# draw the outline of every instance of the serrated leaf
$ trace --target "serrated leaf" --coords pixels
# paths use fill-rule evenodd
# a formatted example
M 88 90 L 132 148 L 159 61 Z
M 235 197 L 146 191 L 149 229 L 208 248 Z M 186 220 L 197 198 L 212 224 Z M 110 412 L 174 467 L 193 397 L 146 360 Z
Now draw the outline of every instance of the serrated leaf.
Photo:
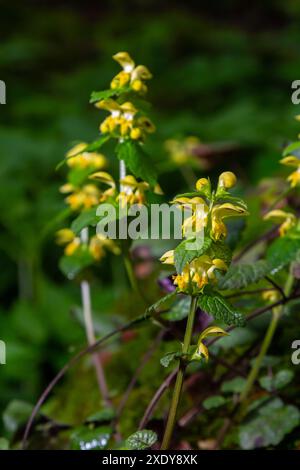
M 131 89 L 128 87 L 121 87 L 123 88 L 115 89 L 110 89 L 99 91 L 93 91 L 91 94 L 90 99 L 90 103 L 92 103 L 103 100 L 107 99 L 113 96 L 117 96 L 121 95 L 121 94 L 129 91 Z
M 205 292 L 199 297 L 198 302 L 198 306 L 204 311 L 214 317 L 216 321 L 222 322 L 228 325 L 244 326 L 245 322 L 245 318 L 243 314 L 239 312 L 223 297 L 219 293 L 212 291 L 208 292 Z
M 231 265 L 229 269 L 225 275 L 219 278 L 218 288 L 222 290 L 236 289 L 240 289 L 246 287 L 251 284 L 255 283 L 264 278 L 270 271 L 270 266 L 267 261 L 261 260 L 251 264 L 247 264 Z
M 297 256 L 300 249 L 300 238 L 280 237 L 275 240 L 268 248 L 266 254 L 266 258 L 270 266 L 271 272 L 273 274 L 277 272 L 292 262 Z
M 144 181 L 148 182 L 150 186 L 154 187 L 157 181 L 157 176 L 154 167 L 153 163 L 151 163 L 150 158 L 145 152 L 141 145 L 141 144 L 133 142 L 130 140 L 126 140 L 123 142 L 118 144 L 116 148 L 117 155 L 119 160 L 123 160 L 128 168 L 133 174 L 135 177 L 140 178 Z
M 104 144 L 105 143 L 110 139 L 110 135 L 102 135 L 100 138 L 92 142 L 85 147 L 80 153 L 85 152 L 93 152 L 100 149 Z M 68 157 L 71 158 L 73 157 Z
M 157 436 L 156 433 L 150 430 L 140 430 L 131 435 L 130 437 L 126 439 L 125 445 L 130 449 L 128 450 L 141 450 L 146 449 L 154 445 L 157 440 Z
M 205 237 L 203 241 L 201 240 L 197 241 L 191 239 L 183 240 L 176 248 L 174 252 L 174 259 L 176 271 L 181 274 L 186 264 L 191 262 L 194 259 L 199 257 L 204 254 L 208 250 L 212 243 L 211 239 L 209 237 Z M 199 248 L 195 249 L 187 249 L 191 243 L 199 245 Z
M 209 410 L 223 406 L 226 402 L 227 401 L 224 397 L 219 395 L 214 395 L 216 396 L 212 396 L 204 400 L 202 404 L 205 409 L 208 410 Z
M 79 234 L 83 228 L 90 226 L 96 226 L 99 220 L 99 218 L 96 214 L 97 209 L 96 208 L 92 208 L 92 209 L 81 212 L 79 216 L 75 219 L 74 220 L 71 225 L 71 229 L 75 234 Z
M 78 428 L 73 431 L 70 437 L 71 447 L 72 450 L 101 450 L 105 449 L 108 444 L 110 438 L 112 434 L 112 428 L 108 426 L 103 426 L 97 427 L 92 429 L 88 427 L 83 426 Z
M 286 369 L 278 372 L 273 376 L 268 376 L 268 375 L 260 378 L 259 381 L 260 385 L 265 389 L 270 392 L 274 391 L 275 390 L 279 390 L 283 388 L 287 385 L 292 381 L 294 377 L 294 373 L 292 370 Z
M 299 409 L 292 405 L 285 405 L 280 398 L 275 398 L 274 400 L 259 408 L 254 418 L 250 420 L 245 424 L 241 425 L 239 429 L 239 442 L 242 449 L 247 450 L 269 446 L 271 445 L 276 446 L 282 441 L 284 437 L 300 424 L 300 414 Z
M 232 258 L 232 252 L 228 245 L 224 242 L 223 241 L 219 241 L 217 242 L 212 242 L 209 249 L 208 254 L 211 258 L 215 258 L 222 259 L 229 268 Z

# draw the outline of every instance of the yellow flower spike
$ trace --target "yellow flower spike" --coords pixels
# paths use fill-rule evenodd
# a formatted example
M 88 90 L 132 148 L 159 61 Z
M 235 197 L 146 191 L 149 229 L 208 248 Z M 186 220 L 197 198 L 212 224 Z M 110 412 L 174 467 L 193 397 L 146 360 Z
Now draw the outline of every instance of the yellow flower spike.
M 269 221 L 271 221 L 277 224 L 280 224 L 279 231 L 280 236 L 284 236 L 289 230 L 295 226 L 297 222 L 297 218 L 296 217 L 293 213 L 287 212 L 284 211 L 279 209 L 276 209 L 271 211 L 264 216 L 264 220 Z
M 160 260 L 163 264 L 167 264 L 174 265 L 174 250 L 169 250 L 161 256 Z
M 211 326 L 207 328 L 200 334 L 197 345 L 196 350 L 193 355 L 191 359 L 198 360 L 200 355 L 200 357 L 204 357 L 207 362 L 209 358 L 209 352 L 207 347 L 203 342 L 204 339 L 211 336 L 217 337 L 224 336 L 228 336 L 228 333 L 221 328 L 217 326 Z
M 227 172 L 223 172 L 219 177 L 219 187 L 226 189 L 229 189 L 235 186 L 237 181 L 236 175 L 232 172 L 228 171 Z
M 127 52 L 118 52 L 112 56 L 114 60 L 118 62 L 121 66 L 125 72 L 131 73 L 133 70 L 135 66 L 135 64 L 133 60 Z
M 197 180 L 196 185 L 196 190 L 199 191 L 203 190 L 206 187 L 210 184 L 208 179 L 206 178 L 201 178 Z
M 66 228 L 64 229 L 62 229 L 56 232 L 56 243 L 60 245 L 63 245 L 70 242 L 74 240 L 75 236 L 74 232 L 70 229 Z
M 218 240 L 227 236 L 227 230 L 226 226 L 223 221 L 223 219 L 231 217 L 244 216 L 248 215 L 248 213 L 245 209 L 240 206 L 229 203 L 222 204 L 218 204 L 213 207 L 212 212 L 212 226 L 211 235 L 214 240 Z

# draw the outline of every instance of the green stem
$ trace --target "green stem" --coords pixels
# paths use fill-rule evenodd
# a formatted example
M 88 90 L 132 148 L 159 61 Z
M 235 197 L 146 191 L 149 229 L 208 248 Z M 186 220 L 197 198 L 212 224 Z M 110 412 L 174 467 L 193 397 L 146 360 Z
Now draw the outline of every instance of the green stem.
M 258 375 L 264 358 L 273 339 L 281 314 L 282 314 L 283 305 L 273 308 L 272 313 L 272 318 L 267 330 L 264 338 L 262 343 L 260 351 L 248 376 L 244 388 L 241 393 L 239 400 L 239 409 L 237 415 L 241 418 L 244 414 L 246 410 L 245 403 L 250 392 L 256 380 Z M 287 298 L 289 296 L 293 285 L 293 276 L 289 273 L 284 289 L 284 293 Z
M 185 361 L 181 361 L 177 376 L 175 385 L 171 404 L 166 427 L 162 443 L 161 450 L 167 450 L 169 447 L 175 425 L 178 406 L 180 399 L 186 366 Z M 184 356 L 188 353 L 192 337 L 193 328 L 196 309 L 197 303 L 197 297 L 192 297 L 191 300 L 190 310 L 187 322 L 182 352 Z

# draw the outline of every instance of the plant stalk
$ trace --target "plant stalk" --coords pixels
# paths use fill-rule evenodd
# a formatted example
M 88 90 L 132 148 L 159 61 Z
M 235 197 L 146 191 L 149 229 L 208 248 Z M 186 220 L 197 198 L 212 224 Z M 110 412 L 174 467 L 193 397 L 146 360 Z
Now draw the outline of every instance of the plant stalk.
M 181 395 L 182 388 L 186 365 L 184 361 L 181 361 L 179 369 L 177 375 L 173 393 L 172 400 L 169 413 L 165 431 L 162 443 L 161 450 L 168 450 L 173 433 L 176 420 L 177 411 Z M 188 353 L 192 337 L 194 321 L 197 303 L 197 297 L 192 297 L 191 300 L 190 311 L 188 317 L 184 339 L 182 351 L 183 355 Z
M 90 345 L 94 344 L 96 340 L 92 316 L 91 295 L 89 282 L 84 279 L 81 283 L 81 293 L 83 314 L 86 333 L 88 344 Z M 93 356 L 93 360 L 95 368 L 97 380 L 100 392 L 104 402 L 106 406 L 111 406 L 108 389 L 103 368 L 100 358 L 99 354 L 95 353 Z M 84 228 L 81 232 L 81 239 L 83 243 L 88 243 L 88 228 Z

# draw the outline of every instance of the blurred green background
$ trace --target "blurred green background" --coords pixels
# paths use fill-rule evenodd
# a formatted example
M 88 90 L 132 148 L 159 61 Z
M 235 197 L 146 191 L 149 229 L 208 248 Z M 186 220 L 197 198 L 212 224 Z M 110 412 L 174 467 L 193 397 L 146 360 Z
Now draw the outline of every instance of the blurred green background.
M 75 139 L 89 141 L 96 139 L 100 120 L 99 112 L 89 104 L 90 91 L 106 88 L 111 78 L 119 69 L 110 57 L 119 50 L 129 51 L 137 62 L 147 65 L 154 75 L 149 87 L 149 99 L 153 105 L 151 113 L 158 130 L 149 146 L 156 161 L 163 162 L 166 157 L 163 147 L 164 139 L 195 135 L 205 143 L 232 142 L 238 147 L 228 162 L 227 157 L 219 158 L 214 165 L 216 171 L 238 163 L 243 180 L 252 188 L 259 179 L 280 171 L 277 163 L 282 145 L 289 139 L 295 138 L 300 126 L 292 119 L 300 108 L 291 104 L 291 82 L 300 78 L 300 4 L 296 0 L 255 2 L 219 1 L 162 2 L 155 0 L 69 2 L 53 1 L 0 2 L 0 78 L 7 84 L 7 104 L 0 107 L 0 149 L 1 153 L 0 218 L 0 293 L 1 299 L 0 322 L 0 338 L 7 342 L 7 366 L 0 366 L 0 411 L 4 409 L 11 400 L 17 398 L 33 402 L 47 382 L 78 346 L 84 343 L 84 332 L 71 307 L 79 303 L 79 288 L 64 279 L 57 266 L 61 250 L 54 245 L 51 222 L 64 207 L 63 197 L 57 191 L 63 180 L 63 170 L 56 172 L 55 167 Z M 113 272 L 113 268 L 105 267 L 94 290 L 94 304 L 101 312 L 102 331 L 120 322 L 118 306 L 119 292 L 127 288 L 125 277 Z M 168 194 L 174 194 L 185 186 L 175 171 L 163 176 L 160 182 Z

